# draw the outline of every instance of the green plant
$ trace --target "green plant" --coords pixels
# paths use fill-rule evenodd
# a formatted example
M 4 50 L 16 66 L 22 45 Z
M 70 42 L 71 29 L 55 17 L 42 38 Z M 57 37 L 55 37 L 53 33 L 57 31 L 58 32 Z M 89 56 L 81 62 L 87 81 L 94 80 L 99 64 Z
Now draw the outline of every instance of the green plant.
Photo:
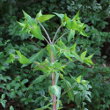
M 67 93 L 69 97 L 69 100 L 74 101 L 73 97 L 73 93 L 71 93 L 75 90 L 70 90 L 75 88 L 73 87 L 71 87 L 71 83 L 66 79 L 65 74 L 65 70 L 68 65 L 68 63 L 73 62 L 79 61 L 88 65 L 92 65 L 93 63 L 91 59 L 93 55 L 91 55 L 87 57 L 87 51 L 82 52 L 79 56 L 76 49 L 76 45 L 75 41 L 74 44 L 70 46 L 66 46 L 66 44 L 62 40 L 64 36 L 67 36 L 67 38 L 66 37 L 63 39 L 67 39 L 68 42 L 69 43 L 74 39 L 75 35 L 80 35 L 88 37 L 85 31 L 86 26 L 83 22 L 82 24 L 79 17 L 79 13 L 76 14 L 72 19 L 67 16 L 66 14 L 62 14 L 54 13 L 56 15 L 49 14 L 43 15 L 41 12 L 41 11 L 36 15 L 35 19 L 30 16 L 25 12 L 23 10 L 24 16 L 24 21 L 22 22 L 18 22 L 22 28 L 22 31 L 30 34 L 31 36 L 36 38 L 42 41 L 44 40 L 47 42 L 47 46 L 41 50 L 36 54 L 29 58 L 26 58 L 21 52 L 17 50 L 16 53 L 17 54 L 10 54 L 10 59 L 12 59 L 7 61 L 12 62 L 18 55 L 18 61 L 23 65 L 22 67 L 26 66 L 32 63 L 33 63 L 33 66 L 34 70 L 42 71 L 44 74 L 39 76 L 36 80 L 39 82 L 43 81 L 45 79 L 50 76 L 51 76 L 52 80 L 52 84 L 49 88 L 49 94 L 50 94 L 52 98 L 52 102 L 46 106 L 42 107 L 42 109 L 47 109 L 45 108 L 51 109 L 50 106 L 51 104 L 53 109 L 54 110 L 62 109 L 61 108 L 61 99 L 60 101 L 61 93 L 61 88 L 58 81 L 60 77 L 60 80 L 65 83 L 62 83 L 67 86 L 67 87 L 66 91 L 64 87 L 64 89 Z M 56 31 L 54 37 L 50 37 L 48 33 L 43 25 L 44 22 L 54 17 L 55 15 L 59 17 L 61 21 L 61 25 L 59 27 Z M 81 81 L 81 76 L 75 79 L 77 83 L 82 83 L 84 86 L 81 87 L 83 92 L 86 93 L 84 96 L 90 101 L 89 97 L 91 93 L 87 92 L 90 87 L 85 85 L 88 85 L 88 83 L 84 80 Z M 35 60 L 37 56 L 38 58 L 42 59 L 39 62 Z M 43 30 L 46 36 L 46 38 L 42 33 L 42 32 L 40 28 Z M 79 102 L 77 107 L 81 109 Z M 61 30 L 61 28 L 63 28 L 63 32 L 59 30 Z M 43 56 L 44 53 L 46 53 L 46 56 Z M 84 89 L 84 90 L 82 89 L 86 87 L 86 89 Z M 77 90 L 76 93 L 77 95 Z M 40 109 L 35 109 L 38 110 Z
M 22 0 L 0 0 L 0 15 L 1 19 L 0 20 L 1 25 L 0 26 L 0 52 L 1 50 L 0 57 L 0 72 L 4 77 L 8 75 L 11 79 L 6 82 L 2 81 L 0 84 L 0 95 L 5 94 L 7 101 L 6 108 L 7 110 L 9 105 L 13 105 L 17 109 L 30 110 L 35 109 L 35 106 L 38 107 L 46 105 L 47 102 L 43 96 L 44 95 L 48 98 L 48 91 L 46 85 L 50 85 L 49 79 L 48 77 L 48 81 L 44 79 L 42 83 L 38 83 L 33 81 L 41 74 L 43 74 L 39 71 L 33 71 L 30 65 L 21 69 L 20 64 L 16 62 L 12 64 L 8 64 L 6 61 L 8 55 L 14 52 L 13 50 L 20 50 L 23 55 L 29 57 L 40 50 L 41 48 L 45 47 L 46 43 L 37 39 L 33 38 L 31 39 L 29 34 L 21 34 L 20 27 L 16 21 L 22 17 L 22 11 L 23 9 L 27 12 L 32 16 L 35 16 L 37 11 L 42 9 L 44 13 L 49 13 L 53 12 L 66 13 L 70 16 L 74 15 L 79 9 L 81 16 L 81 21 L 89 25 L 87 27 L 87 32 L 90 32 L 88 38 L 84 37 L 75 37 L 74 41 L 68 44 L 67 41 L 63 37 L 63 42 L 68 45 L 72 45 L 76 41 L 78 54 L 82 52 L 87 49 L 89 54 L 95 53 L 93 60 L 98 65 L 94 68 L 89 68 L 83 65 L 78 62 L 68 64 L 65 70 L 65 76 L 69 77 L 68 74 L 70 74 L 76 78 L 79 74 L 83 75 L 85 79 L 89 80 L 90 84 L 94 89 L 90 89 L 92 97 L 92 104 L 88 103 L 87 106 L 89 110 L 102 110 L 109 109 L 110 106 L 109 101 L 109 87 L 103 79 L 103 77 L 107 77 L 108 84 L 110 83 L 108 74 L 110 73 L 109 64 L 109 46 L 110 38 L 109 26 L 110 16 L 110 6 L 109 0 L 79 0 L 81 1 L 73 0 L 45 0 L 47 1 L 41 0 L 26 0 L 28 1 Z M 19 88 L 19 91 L 22 91 L 22 96 L 16 94 L 16 96 L 12 99 L 10 99 L 9 95 L 11 91 L 7 90 L 3 85 L 8 85 L 15 80 L 17 76 L 21 76 L 21 81 L 25 79 L 30 80 L 26 84 L 27 92 L 21 90 L 24 88 Z M 53 36 L 54 32 L 58 25 L 59 21 L 55 17 L 52 23 L 49 21 L 47 21 L 48 25 L 43 23 L 46 28 L 51 36 Z M 65 96 L 61 98 L 64 108 L 71 106 L 71 102 L 67 104 L 68 99 L 65 93 Z M 33 86 L 28 88 L 33 82 Z M 11 86 L 11 89 L 15 88 L 15 86 Z M 40 58 L 36 58 L 37 62 Z M 99 78 L 98 75 L 102 77 L 102 78 Z M 98 84 L 101 83 L 100 87 Z M 59 80 L 59 84 L 60 82 L 62 80 Z M 107 86 L 107 89 L 104 87 Z M 7 94 L 4 92 L 7 91 Z M 76 108 L 76 106 L 73 107 Z M 63 93 L 63 88 L 62 91 Z M 37 95 L 36 93 L 37 90 Z M 97 96 L 97 101 L 96 99 Z

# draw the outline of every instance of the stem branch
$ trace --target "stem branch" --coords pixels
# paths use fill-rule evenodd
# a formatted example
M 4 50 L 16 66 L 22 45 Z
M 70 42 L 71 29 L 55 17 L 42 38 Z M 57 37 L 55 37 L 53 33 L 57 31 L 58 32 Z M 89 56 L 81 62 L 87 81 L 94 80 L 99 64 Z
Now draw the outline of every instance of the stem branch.
M 61 38 L 67 34 L 69 32 L 66 32 L 62 34 L 55 42 L 55 43 Z
M 62 26 L 63 25 L 60 25 L 55 34 L 53 38 L 52 42 L 54 42 L 56 37 L 57 37 L 57 35 L 60 30 Z
M 39 22 L 38 22 L 44 31 L 47 36 L 47 37 L 49 41 L 49 43 L 53 43 L 52 42 L 48 33 L 44 26 Z

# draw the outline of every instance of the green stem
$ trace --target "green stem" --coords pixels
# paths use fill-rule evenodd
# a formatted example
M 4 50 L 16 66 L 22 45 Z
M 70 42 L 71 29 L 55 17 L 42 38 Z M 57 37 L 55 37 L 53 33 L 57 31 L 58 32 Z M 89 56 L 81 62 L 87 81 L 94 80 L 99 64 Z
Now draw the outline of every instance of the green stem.
M 56 106 L 57 104 L 57 99 L 55 95 L 52 95 L 53 107 L 53 109 L 51 110 L 57 110 Z M 51 51 L 50 59 L 51 57 L 51 63 L 54 63 L 55 62 L 55 58 L 54 53 L 51 49 L 50 51 Z M 54 86 L 56 81 L 56 77 L 55 73 L 52 73 L 52 86 Z M 52 43 L 51 45 L 53 45 Z
M 60 30 L 62 26 L 63 25 L 60 25 L 56 32 L 54 37 L 53 38 L 52 42 L 54 42 L 56 38 L 58 33 Z
M 42 28 L 47 36 L 47 37 L 49 41 L 49 43 L 53 43 L 52 42 L 48 33 L 44 26 L 39 22 L 38 21 L 39 24 Z

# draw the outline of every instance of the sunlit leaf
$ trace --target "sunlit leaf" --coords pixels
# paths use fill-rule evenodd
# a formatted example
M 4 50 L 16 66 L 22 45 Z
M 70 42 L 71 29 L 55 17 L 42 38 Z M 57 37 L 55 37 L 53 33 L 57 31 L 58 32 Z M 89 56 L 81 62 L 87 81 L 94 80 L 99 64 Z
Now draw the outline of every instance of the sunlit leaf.
M 16 51 L 17 55 L 19 56 L 18 61 L 22 64 L 26 64 L 30 63 L 30 60 L 23 55 L 22 55 L 20 51 Z
M 46 14 L 48 15 L 40 15 L 42 16 L 35 18 L 38 20 L 36 21 L 44 22 L 54 17 L 54 15 L 50 14 Z
M 61 90 L 61 88 L 59 86 L 55 85 L 51 86 L 50 85 L 49 90 L 50 94 L 53 95 L 58 96 L 56 97 L 60 98 Z
M 36 24 L 34 24 L 32 25 L 30 30 L 32 35 L 40 40 L 44 40 L 44 38 L 41 32 L 41 31 L 40 27 Z
M 77 83 L 80 83 L 82 78 L 82 76 L 78 76 L 76 79 Z
M 72 40 L 70 39 L 74 39 L 75 33 L 75 31 L 74 30 L 70 30 L 68 37 L 68 42 L 69 42 Z
M 86 56 L 87 52 L 88 51 L 84 51 L 81 55 L 81 59 L 84 60 Z

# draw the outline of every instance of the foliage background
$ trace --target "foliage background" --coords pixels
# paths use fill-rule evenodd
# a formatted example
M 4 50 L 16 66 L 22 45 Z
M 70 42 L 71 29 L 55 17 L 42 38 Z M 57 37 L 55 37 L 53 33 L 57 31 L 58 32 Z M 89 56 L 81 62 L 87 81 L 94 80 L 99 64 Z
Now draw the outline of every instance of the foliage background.
M 47 90 L 46 83 L 42 83 L 39 85 L 36 81 L 35 83 L 35 79 L 40 73 L 39 72 L 35 73 L 30 66 L 21 69 L 21 65 L 17 62 L 13 64 L 6 63 L 6 60 L 9 56 L 9 54 L 14 53 L 16 49 L 20 50 L 23 54 L 29 57 L 45 46 L 43 43 L 38 41 L 34 39 L 31 39 L 29 35 L 24 34 L 20 32 L 20 28 L 16 21 L 21 20 L 22 16 L 23 18 L 22 10 L 24 10 L 32 16 L 35 16 L 37 12 L 41 9 L 45 13 L 50 13 L 55 12 L 62 13 L 66 13 L 71 16 L 74 16 L 79 10 L 80 12 L 81 21 L 88 24 L 87 30 L 90 36 L 89 38 L 77 38 L 76 41 L 79 46 L 79 51 L 84 51 L 80 48 L 88 49 L 89 54 L 94 53 L 94 57 L 93 60 L 95 64 L 95 68 L 89 68 L 84 66 L 80 64 L 69 66 L 69 70 L 66 71 L 74 76 L 81 74 L 85 77 L 85 79 L 89 80 L 92 87 L 91 91 L 92 95 L 92 103 L 87 104 L 89 110 L 110 110 L 110 93 L 109 95 L 110 87 L 110 60 L 110 4 L 110 0 L 78 0 L 80 1 L 74 0 L 30 0 L 0 0 L 0 56 L 0 95 L 5 94 L 5 98 L 3 102 L 4 104 L 7 99 L 6 105 L 6 109 L 9 109 L 9 106 L 14 106 L 15 110 L 30 110 L 36 108 L 45 104 L 48 97 L 44 97 L 46 93 L 43 90 Z M 49 25 L 45 25 L 45 26 L 52 36 L 54 31 L 57 28 L 59 23 L 58 19 L 53 19 L 53 23 L 48 22 Z M 75 109 L 76 105 L 72 103 L 67 104 L 64 101 L 65 109 L 70 107 Z M 0 110 L 3 110 L 2 105 Z M 33 84 L 33 86 L 29 85 Z M 45 88 L 43 89 L 40 88 Z

